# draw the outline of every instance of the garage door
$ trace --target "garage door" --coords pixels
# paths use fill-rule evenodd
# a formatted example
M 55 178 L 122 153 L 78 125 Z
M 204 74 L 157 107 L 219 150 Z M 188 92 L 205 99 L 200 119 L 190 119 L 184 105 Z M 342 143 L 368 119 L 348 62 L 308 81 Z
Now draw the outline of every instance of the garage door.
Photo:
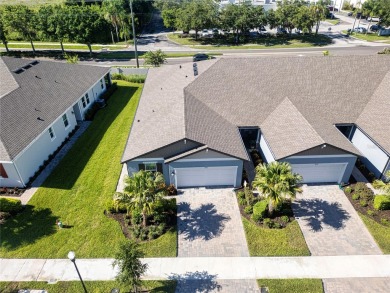
M 211 186 L 234 186 L 236 181 L 237 170 L 237 166 L 231 166 L 227 167 L 207 167 L 185 168 L 175 168 L 175 178 L 177 187 L 188 187 Z
M 333 164 L 292 164 L 293 172 L 300 174 L 303 178 L 303 183 L 340 183 L 341 181 L 347 165 L 346 163 L 335 163 Z

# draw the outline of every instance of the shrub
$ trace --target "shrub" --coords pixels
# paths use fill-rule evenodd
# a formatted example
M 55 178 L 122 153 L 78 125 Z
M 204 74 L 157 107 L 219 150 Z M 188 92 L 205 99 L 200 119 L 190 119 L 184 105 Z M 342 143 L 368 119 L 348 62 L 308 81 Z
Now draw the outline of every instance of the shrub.
M 257 223 L 261 221 L 262 219 L 261 215 L 256 214 L 252 214 L 251 217 L 252 220 Z
M 247 205 L 252 205 L 254 201 L 254 197 L 253 192 L 249 187 L 245 187 L 244 190 L 246 202 Z
M 247 199 L 243 198 L 238 200 L 240 205 L 245 206 L 246 204 L 246 200 Z
M 360 205 L 363 207 L 367 207 L 368 205 L 367 201 L 363 199 L 361 200 L 360 201 Z
M 373 205 L 376 210 L 389 210 L 390 208 L 390 196 L 386 195 L 376 195 L 374 199 L 374 203 Z
M 355 192 L 358 192 L 365 189 L 366 187 L 365 183 L 361 182 L 359 182 L 355 184 L 354 188 Z
M 176 203 L 175 199 L 169 199 L 171 200 L 163 199 L 158 201 L 154 204 L 152 213 L 151 215 L 155 223 L 169 223 L 171 218 L 175 213 L 176 209 Z
M 354 193 L 352 196 L 352 199 L 355 200 L 359 200 L 360 199 L 360 195 L 358 193 Z
M 171 184 L 166 188 L 168 195 L 177 195 L 177 191 L 176 187 L 172 184 Z
M 344 191 L 349 194 L 350 193 L 352 192 L 352 188 L 349 186 L 345 188 Z
M 367 215 L 372 216 L 376 215 L 376 212 L 372 210 L 367 210 Z
M 117 89 L 118 87 L 116 82 L 113 82 L 111 86 L 98 98 L 103 99 L 106 101 L 110 98 Z
M 281 221 L 286 224 L 290 221 L 289 217 L 287 215 L 283 215 L 281 218 Z
M 267 201 L 263 200 L 258 202 L 253 206 L 253 214 L 256 215 L 257 218 L 264 219 L 267 215 L 267 208 L 268 206 Z
M 279 223 L 277 222 L 273 222 L 272 226 L 271 227 L 271 228 L 276 229 L 281 229 L 283 226 Z
M 247 214 L 252 214 L 253 212 L 253 207 L 251 206 L 247 206 L 244 208 L 244 212 Z
M 133 209 L 131 212 L 131 223 L 134 225 L 140 224 L 142 221 L 142 214 L 140 210 L 138 209 Z
M 381 218 L 380 222 L 381 220 L 381 224 L 385 225 L 386 226 L 390 226 L 390 221 L 389 220 L 385 218 Z
M 7 218 L 9 218 L 11 214 L 8 212 L 0 212 L 0 224 L 4 224 Z
M 264 227 L 268 228 L 272 228 L 274 224 L 274 222 L 269 218 L 265 218 L 263 221 L 263 223 Z
M 23 207 L 22 206 L 21 201 L 17 199 L 4 198 L 0 198 L 0 212 L 6 212 L 12 214 L 16 213 L 21 211 Z
M 122 73 L 115 73 L 111 75 L 111 76 L 113 80 L 122 80 L 135 83 L 144 83 L 146 78 L 146 75 L 142 75 L 132 74 L 126 75 Z
M 238 199 L 245 199 L 245 193 L 243 191 L 239 191 L 237 194 Z

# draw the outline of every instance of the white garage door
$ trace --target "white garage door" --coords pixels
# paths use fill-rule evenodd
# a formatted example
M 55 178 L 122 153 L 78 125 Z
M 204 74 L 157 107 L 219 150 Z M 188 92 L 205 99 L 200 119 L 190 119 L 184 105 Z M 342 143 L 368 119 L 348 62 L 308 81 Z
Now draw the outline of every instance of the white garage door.
M 185 168 L 175 168 L 175 178 L 177 187 L 188 187 L 211 186 L 234 186 L 236 181 L 237 170 L 237 166 L 231 166 L 227 167 L 207 167 Z
M 294 173 L 300 174 L 303 178 L 303 183 L 333 183 L 335 182 L 340 183 L 341 181 L 347 165 L 346 163 L 334 163 L 332 164 L 292 164 L 292 168 Z

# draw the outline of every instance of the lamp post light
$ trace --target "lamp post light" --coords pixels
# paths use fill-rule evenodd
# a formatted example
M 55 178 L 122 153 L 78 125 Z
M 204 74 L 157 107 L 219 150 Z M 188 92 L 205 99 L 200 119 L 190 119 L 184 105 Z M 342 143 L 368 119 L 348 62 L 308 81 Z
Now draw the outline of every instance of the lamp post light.
M 76 262 L 76 258 L 75 253 L 74 251 L 69 251 L 68 255 L 67 256 L 69 259 L 70 260 L 72 261 L 74 265 L 78 275 L 83 287 L 85 293 L 88 293 L 84 283 L 80 274 L 77 266 L 75 260 Z

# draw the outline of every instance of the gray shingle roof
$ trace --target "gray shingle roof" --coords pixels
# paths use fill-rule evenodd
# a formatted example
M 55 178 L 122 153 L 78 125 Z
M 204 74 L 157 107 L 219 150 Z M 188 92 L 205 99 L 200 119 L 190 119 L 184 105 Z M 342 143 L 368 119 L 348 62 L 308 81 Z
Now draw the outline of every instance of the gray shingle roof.
M 341 123 L 355 123 L 363 110 L 377 91 L 381 93 L 380 97 L 388 102 L 389 96 L 386 92 L 388 80 L 384 78 L 390 70 L 390 57 L 381 55 L 375 56 L 305 57 L 229 59 L 222 59 L 203 74 L 194 82 L 188 86 L 186 90 L 212 110 L 228 120 L 234 125 L 241 126 L 264 126 L 266 132 L 270 133 L 266 128 L 275 129 L 279 127 L 290 127 L 285 125 L 273 126 L 277 119 L 283 119 L 274 114 L 275 122 L 270 117 L 265 126 L 263 124 L 269 116 L 283 101 L 287 97 L 313 129 L 324 142 L 353 153 L 359 154 L 358 150 L 338 131 L 334 124 Z M 313 146 L 312 138 L 301 143 L 298 148 L 296 140 L 300 138 L 297 133 L 285 131 L 285 144 L 271 145 L 271 149 L 276 148 L 278 153 L 290 156 L 302 147 L 302 151 Z M 383 143 L 382 147 L 389 148 L 390 132 L 386 130 L 387 124 L 371 122 L 372 118 L 367 118 L 373 127 L 377 127 L 376 133 L 372 135 L 374 139 Z M 383 110 L 382 115 L 389 113 Z M 297 120 L 297 111 L 294 115 Z
M 9 93 L 4 96 L 0 99 L 0 111 L 1 139 L 4 149 L 0 146 L 1 154 L 1 160 L 7 160 L 12 159 L 18 154 L 40 134 L 52 124 L 57 118 L 77 101 L 92 85 L 109 72 L 109 68 L 82 65 L 68 64 L 56 62 L 42 61 L 28 69 L 18 74 L 12 71 L 25 65 L 33 60 L 5 57 L 1 57 L 4 63 L 19 86 Z M 39 121 L 37 117 L 43 118 Z
M 6 65 L 1 57 L 0 58 L 0 98 L 4 96 L 14 90 L 19 86 L 9 69 Z

